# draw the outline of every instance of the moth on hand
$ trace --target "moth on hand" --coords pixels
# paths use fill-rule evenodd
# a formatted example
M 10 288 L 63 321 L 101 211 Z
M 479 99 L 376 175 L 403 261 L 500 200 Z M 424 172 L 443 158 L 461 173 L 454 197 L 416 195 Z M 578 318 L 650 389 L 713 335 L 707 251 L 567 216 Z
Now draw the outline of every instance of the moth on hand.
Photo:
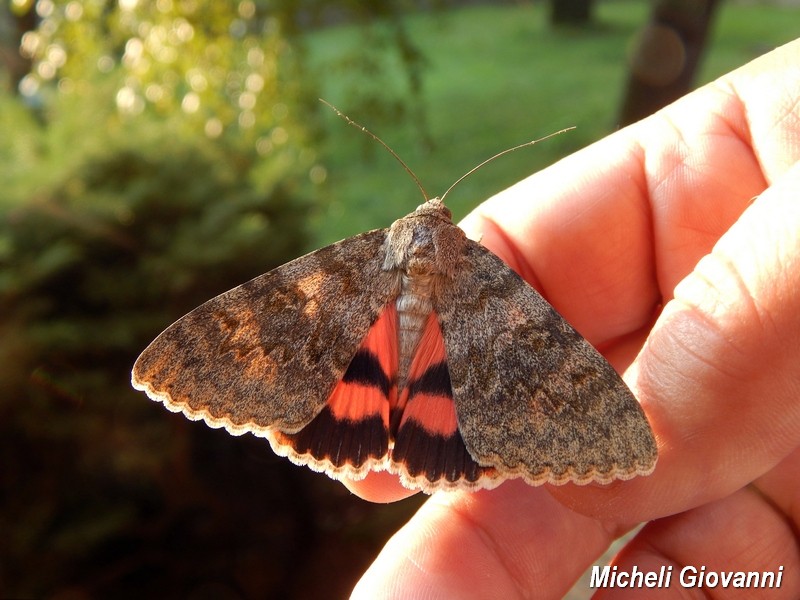
M 508 478 L 521 478 L 530 484 L 601 483 L 652 473 L 658 456 L 654 437 L 640 405 L 610 364 L 534 290 L 499 258 L 457 228 L 441 198 L 433 198 L 387 228 L 364 233 L 303 256 L 209 300 L 170 326 L 146 348 L 134 365 L 131 384 L 170 410 L 236 435 L 248 432 L 267 439 L 276 453 L 335 478 L 363 479 L 370 470 L 395 472 L 404 486 L 430 493 L 437 490 L 493 488 Z

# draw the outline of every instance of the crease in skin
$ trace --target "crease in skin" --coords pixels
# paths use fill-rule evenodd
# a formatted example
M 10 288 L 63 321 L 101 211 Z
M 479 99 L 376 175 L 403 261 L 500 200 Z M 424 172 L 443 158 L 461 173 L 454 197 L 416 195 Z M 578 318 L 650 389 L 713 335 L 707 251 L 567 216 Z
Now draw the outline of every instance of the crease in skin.
M 798 556 L 800 556 L 800 487 L 782 487 L 786 478 L 797 472 L 800 467 L 800 448 L 792 451 L 781 460 L 779 464 L 770 471 L 760 477 L 751 484 L 753 491 L 760 494 L 773 505 L 776 510 L 786 516 L 789 521 L 789 526 L 794 533 L 796 544 L 798 548 Z
M 712 114 L 710 122 L 705 124 L 711 129 L 697 130 L 698 124 L 691 124 L 689 131 L 684 131 L 676 120 L 684 114 L 680 112 L 674 117 L 665 111 L 662 119 L 650 124 L 646 121 L 633 126 L 628 138 L 645 157 L 638 162 L 647 183 L 644 195 L 648 202 L 652 221 L 651 236 L 656 277 L 665 302 L 669 300 L 675 283 L 672 279 L 674 266 L 670 260 L 673 254 L 685 249 L 675 244 L 687 243 L 686 237 L 692 238 L 696 244 L 701 237 L 710 251 L 721 230 L 727 228 L 731 216 L 728 211 L 718 215 L 703 204 L 699 205 L 703 212 L 693 218 L 687 218 L 693 208 L 679 203 L 674 207 L 679 213 L 667 209 L 667 203 L 675 194 L 676 187 L 687 193 L 695 195 L 701 194 L 702 186 L 692 185 L 699 183 L 710 176 L 715 187 L 724 187 L 732 192 L 729 178 L 721 173 L 715 177 L 715 169 L 709 172 L 708 167 L 714 164 L 703 160 L 698 162 L 697 153 L 691 153 L 690 148 L 712 144 L 716 138 L 737 139 L 736 146 L 740 145 L 738 136 L 726 136 L 722 130 L 732 129 L 724 119 L 720 121 Z M 671 141 L 666 148 L 661 147 L 656 151 L 646 151 L 647 140 L 652 137 L 667 138 Z M 673 230 L 671 237 L 660 233 L 670 226 L 669 220 L 676 220 L 680 223 L 680 230 Z M 675 237 L 675 231 L 680 231 L 681 236 Z
M 633 170 L 638 176 L 630 178 L 638 191 L 638 198 L 645 201 L 639 203 L 642 207 L 642 213 L 646 216 L 647 238 L 649 242 L 650 272 L 652 276 L 651 283 L 653 291 L 652 311 L 648 312 L 648 320 L 642 323 L 641 327 L 652 327 L 663 307 L 670 299 L 664 292 L 661 284 L 662 278 L 658 268 L 661 263 L 658 259 L 659 255 L 657 249 L 654 212 L 649 191 L 649 181 L 646 168 L 646 148 L 637 136 L 629 136 L 630 142 L 628 153 L 637 167 Z
M 677 285 L 674 291 L 674 299 L 714 330 L 730 349 L 734 349 L 739 356 L 743 354 L 739 342 L 740 336 L 730 329 L 738 329 L 743 325 L 749 325 L 754 317 L 763 331 L 762 315 L 765 311 L 759 305 L 756 292 L 748 286 L 734 259 L 719 249 L 715 249 L 709 254 L 701 258 L 692 272 Z M 744 315 L 736 314 L 742 312 L 742 308 L 746 309 Z
M 493 559 L 508 576 L 508 579 L 516 590 L 519 598 L 525 598 L 527 595 L 525 591 L 526 587 L 520 578 L 520 575 L 513 572 L 507 566 L 514 561 L 503 560 L 503 556 L 501 550 L 504 544 L 498 542 L 486 527 L 480 521 L 473 518 L 466 511 L 462 509 L 454 502 L 449 505 L 450 512 L 455 515 L 465 523 L 471 530 L 475 532 Z
M 656 212 L 653 203 L 653 195 L 650 183 L 652 178 L 649 174 L 647 166 L 648 157 L 647 146 L 643 138 L 648 134 L 645 128 L 645 123 L 641 122 L 622 130 L 616 134 L 622 142 L 623 156 L 618 159 L 636 165 L 628 171 L 625 182 L 633 186 L 635 192 L 626 196 L 636 198 L 636 204 L 639 208 L 637 212 L 644 216 L 648 245 L 647 250 L 649 259 L 649 266 L 648 271 L 651 275 L 649 287 L 652 291 L 652 298 L 651 310 L 642 312 L 645 318 L 636 329 L 650 325 L 655 321 L 657 309 L 667 303 L 670 298 L 664 291 L 663 278 L 658 266 L 664 263 L 659 260 L 655 218 Z M 614 340 L 604 340 L 600 345 L 609 343 Z
M 415 559 L 414 555 L 409 553 L 403 557 L 406 561 L 413 565 L 416 570 L 423 574 L 427 576 L 429 575 L 429 571 L 422 566 L 422 562 Z
M 781 107 L 780 113 L 771 109 L 770 122 L 766 128 L 759 127 L 756 119 L 764 114 L 763 105 L 753 100 L 742 100 L 750 95 L 747 90 L 756 88 L 750 80 L 746 86 L 740 87 L 730 74 L 722 79 L 732 91 L 739 109 L 738 114 L 741 114 L 746 125 L 744 129 L 750 137 L 742 138 L 748 149 L 754 149 L 751 153 L 759 166 L 764 179 L 763 189 L 772 184 L 781 173 L 792 166 L 779 159 L 775 165 L 775 155 L 766 155 L 771 161 L 765 160 L 764 153 L 754 150 L 759 144 L 752 135 L 753 131 L 759 130 L 761 140 L 779 140 L 783 131 L 792 131 L 798 129 L 798 114 L 800 114 L 800 95 L 783 93 L 781 99 L 785 102 L 776 102 L 774 97 L 769 98 L 770 103 Z M 795 67 L 787 70 L 781 77 L 788 79 L 800 77 L 800 68 Z M 770 79 L 775 74 L 769 73 L 762 73 L 755 77 Z M 759 91 L 756 100 L 762 99 L 766 96 Z M 791 160 L 791 153 L 784 153 L 785 157 Z
M 765 330 L 763 317 L 764 309 L 760 309 L 756 294 L 748 287 L 734 261 L 723 252 L 715 251 L 700 260 L 693 272 L 675 288 L 675 302 L 687 312 L 694 321 L 704 325 L 703 346 L 690 346 L 677 336 L 673 336 L 675 343 L 704 364 L 730 379 L 737 381 L 750 380 L 750 372 L 747 367 L 748 350 L 741 345 L 742 336 L 739 330 L 743 327 L 751 328 L 754 320 L 762 334 Z M 726 356 L 725 362 L 715 360 L 713 356 Z M 734 365 L 730 360 L 734 355 L 739 358 Z M 704 347 L 707 353 L 701 352 Z
M 642 168 L 647 185 L 646 198 L 650 204 L 650 208 L 653 215 L 658 215 L 659 208 L 656 204 L 660 198 L 672 196 L 669 191 L 662 193 L 663 189 L 673 184 L 675 171 L 688 166 L 686 162 L 687 152 L 686 153 L 687 142 L 682 131 L 669 114 L 664 114 L 661 121 L 645 121 L 636 126 L 639 130 L 636 140 L 637 144 L 644 147 Z M 670 139 L 670 144 L 658 146 L 659 152 L 649 152 L 645 149 L 649 142 L 648 137 L 664 139 Z M 661 130 L 666 128 L 668 132 Z
M 797 524 L 800 520 L 797 515 L 791 513 L 795 511 L 785 510 L 779 505 L 778 501 L 774 498 L 765 490 L 760 488 L 759 479 L 746 486 L 745 490 L 753 495 L 779 518 L 790 532 L 794 543 L 796 554 L 800 557 L 800 526 Z
M 751 134 L 752 129 L 746 105 L 741 101 L 734 82 L 724 77 L 709 83 L 709 87 L 724 96 L 726 100 L 721 104 L 726 109 L 732 106 L 731 110 L 711 110 L 710 113 L 718 120 L 726 125 L 728 133 L 737 139 L 748 152 L 753 146 Z M 728 116 L 731 112 L 737 119 L 732 119 Z M 756 157 L 754 152 L 750 152 L 751 156 Z
M 694 340 L 698 337 L 696 331 L 701 325 L 705 330 L 707 324 L 689 307 L 685 307 L 680 301 L 674 300 L 667 304 L 659 319 L 660 324 L 656 326 L 645 344 L 646 360 L 637 359 L 636 376 L 631 384 L 638 397 L 647 396 L 658 393 L 653 391 L 655 381 L 660 388 L 665 386 L 676 389 L 683 389 L 688 385 L 694 390 L 705 381 L 708 375 L 680 367 L 678 358 L 685 360 L 686 356 L 690 356 L 700 364 L 719 373 L 727 378 L 730 374 L 720 369 L 718 365 L 693 346 L 688 340 Z M 676 327 L 676 320 L 683 320 L 681 327 Z M 657 405 L 648 409 L 656 411 Z
M 724 344 L 737 350 L 737 354 L 741 354 L 738 350 L 724 334 L 723 329 L 715 319 L 678 299 L 672 301 L 673 305 L 670 317 L 683 312 L 682 318 L 691 323 L 690 327 L 695 330 L 702 328 L 703 336 L 697 336 L 697 331 L 692 332 L 694 344 L 686 339 L 686 325 L 677 332 L 666 330 L 672 345 L 689 356 L 700 364 L 733 381 L 746 382 L 750 380 L 749 374 L 733 368 L 727 368 L 725 363 L 707 355 L 713 347 L 708 341 L 712 336 L 721 340 Z M 690 377 L 688 371 L 684 370 L 682 375 L 685 380 L 700 384 L 704 383 L 707 375 L 701 374 Z M 670 362 L 675 362 L 674 354 L 666 359 Z M 696 343 L 698 337 L 703 339 L 702 346 Z M 715 355 L 720 353 L 714 351 Z

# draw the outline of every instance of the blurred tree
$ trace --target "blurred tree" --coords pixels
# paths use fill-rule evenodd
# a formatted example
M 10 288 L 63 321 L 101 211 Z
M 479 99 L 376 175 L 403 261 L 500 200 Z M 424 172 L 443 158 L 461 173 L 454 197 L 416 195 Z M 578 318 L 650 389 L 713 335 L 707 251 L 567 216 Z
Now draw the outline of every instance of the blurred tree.
M 227 136 L 239 146 L 253 146 L 264 156 L 299 134 L 298 146 L 303 144 L 305 129 L 297 123 L 297 113 L 310 98 L 298 71 L 300 64 L 293 44 L 287 42 L 292 22 L 281 10 L 281 1 L 269 9 L 250 0 L 233 3 L 161 0 L 86 1 L 40 0 L 30 5 L 40 19 L 36 29 L 26 32 L 21 39 L 21 53 L 34 62 L 34 69 L 20 82 L 20 93 L 29 98 L 54 93 L 45 83 L 53 81 L 58 95 L 85 100 L 109 92 L 120 117 L 129 118 L 148 112 L 175 121 L 187 132 L 203 131 L 208 138 Z M 95 126 L 101 118 L 112 118 L 111 113 L 91 115 Z
M 314 75 L 327 83 L 326 87 L 336 89 L 337 98 L 329 98 L 348 114 L 360 120 L 367 120 L 376 127 L 385 122 L 398 122 L 406 119 L 414 130 L 414 136 L 424 147 L 431 149 L 433 145 L 424 107 L 424 72 L 428 65 L 426 58 L 410 34 L 405 23 L 405 15 L 420 6 L 412 0 L 394 0 L 386 2 L 372 2 L 368 0 L 309 0 L 295 18 L 312 26 L 317 27 L 343 22 L 357 24 L 356 34 L 346 43 L 347 47 L 337 50 L 336 56 L 322 62 Z M 447 4 L 447 0 L 431 0 L 423 5 L 433 11 L 441 10 Z M 363 135 L 365 156 L 371 156 L 379 147 Z
M 554 25 L 584 25 L 590 23 L 592 19 L 593 0 L 550 0 L 549 4 L 550 8 L 550 22 Z
M 24 0 L 13 1 L 0 4 L 0 62 L 7 76 L 7 80 L 0 82 L 11 90 L 15 89 L 23 77 L 30 71 L 30 60 L 22 56 L 19 51 L 21 39 L 24 33 L 35 28 L 36 24 L 36 13 L 30 9 L 29 3 Z
M 151 110 L 163 115 L 179 115 L 190 127 L 202 126 L 209 137 L 232 135 L 257 144 L 262 154 L 281 141 L 298 113 L 313 113 L 315 78 L 345 76 L 351 80 L 346 107 L 353 115 L 399 118 L 408 102 L 421 97 L 424 58 L 408 33 L 402 18 L 409 7 L 402 1 L 375 3 L 362 0 L 310 1 L 299 3 L 288 0 L 241 0 L 235 3 L 216 3 L 205 0 L 123 0 L 119 2 L 60 0 L 16 0 L 16 14 L 20 29 L 36 13 L 39 26 L 21 35 L 22 58 L 33 62 L 34 68 L 20 83 L 20 92 L 30 98 L 47 92 L 42 83 L 56 81 L 59 93 L 75 95 L 96 94 L 98 81 L 112 82 L 118 112 L 130 116 Z M 343 20 L 358 22 L 363 39 L 343 58 L 310 74 L 303 59 L 302 35 L 305 27 Z M 404 76 L 406 93 L 389 81 Z
M 658 0 L 654 5 L 649 21 L 639 33 L 630 58 L 630 70 L 619 118 L 619 125 L 623 126 L 642 119 L 676 100 L 690 91 L 698 65 L 702 56 L 715 11 L 719 0 Z

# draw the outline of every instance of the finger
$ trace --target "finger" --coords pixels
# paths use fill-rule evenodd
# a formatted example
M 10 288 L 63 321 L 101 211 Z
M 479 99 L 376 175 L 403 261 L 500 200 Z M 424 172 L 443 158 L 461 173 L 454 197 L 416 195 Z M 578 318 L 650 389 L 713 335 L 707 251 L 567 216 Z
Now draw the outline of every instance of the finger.
M 751 191 L 763 184 L 765 178 L 760 170 L 764 164 L 769 163 L 769 175 L 774 176 L 779 170 L 775 151 L 764 153 L 742 148 L 743 141 L 757 140 L 760 144 L 768 137 L 776 137 L 775 130 L 785 127 L 790 130 L 797 119 L 788 109 L 795 105 L 789 99 L 794 92 L 796 99 L 800 94 L 796 77 L 785 83 L 780 78 L 785 77 L 787 72 L 779 70 L 771 75 L 772 80 L 781 80 L 774 94 L 765 94 L 760 89 L 760 97 L 769 96 L 775 104 L 770 107 L 771 120 L 762 119 L 755 130 L 746 129 L 750 121 L 748 107 L 730 95 L 730 88 L 743 94 L 749 89 L 746 84 L 752 79 L 750 72 L 759 72 L 763 65 L 762 61 L 731 75 L 708 93 L 716 103 L 690 98 L 684 100 L 679 113 L 667 111 L 651 119 L 648 123 L 661 123 L 665 121 L 676 130 L 675 139 L 686 144 L 671 145 L 674 150 L 661 152 L 656 164 L 666 163 L 665 171 L 657 174 L 669 181 L 669 169 L 684 176 L 674 175 L 666 189 L 672 189 L 672 194 L 655 189 L 651 193 L 647 185 L 642 188 L 655 199 L 662 199 L 653 203 L 653 219 L 661 218 L 653 227 L 654 232 L 661 231 L 654 244 L 660 249 L 652 269 L 652 277 L 658 290 L 670 286 L 677 277 L 685 275 L 729 225 L 731 219 L 737 218 L 750 201 Z M 568 487 L 557 490 L 558 495 L 580 510 L 594 510 L 589 514 L 598 514 L 598 510 L 613 510 L 622 515 L 634 505 L 645 506 L 649 499 L 654 500 L 672 498 L 671 507 L 657 501 L 649 506 L 654 513 L 642 513 L 642 517 L 654 516 L 659 509 L 675 510 L 701 502 L 737 487 L 746 476 L 763 472 L 782 450 L 773 446 L 771 453 L 749 456 L 748 470 L 743 470 L 730 481 L 720 481 L 720 486 L 707 486 L 702 477 L 710 464 L 716 458 L 711 449 L 702 461 L 691 460 L 683 464 L 683 459 L 692 454 L 687 451 L 674 453 L 670 450 L 681 446 L 681 438 L 676 429 L 680 427 L 683 416 L 700 419 L 697 408 L 692 405 L 702 398 L 703 385 L 721 382 L 697 380 L 692 388 L 681 388 L 683 395 L 677 411 L 673 411 L 668 397 L 659 399 L 664 414 L 661 424 L 655 423 L 661 445 L 665 447 L 654 479 L 632 482 L 632 490 L 626 486 L 626 498 L 621 497 L 613 487 L 602 492 L 604 500 L 598 504 L 593 491 L 588 489 L 574 491 Z M 607 262 L 606 257 L 597 262 L 596 257 L 603 257 L 602 251 L 591 245 L 593 236 L 567 235 L 564 231 L 560 231 L 555 217 L 549 218 L 550 211 L 557 215 L 557 210 L 548 206 L 550 202 L 546 202 L 544 208 L 537 202 L 529 206 L 534 224 L 524 226 L 537 234 L 535 235 L 518 224 L 530 219 L 513 212 L 503 201 L 495 200 L 482 208 L 491 215 L 491 221 L 480 214 L 467 221 L 467 227 L 477 228 L 485 227 L 487 245 L 498 244 L 500 255 L 515 257 L 514 253 L 506 250 L 513 245 L 537 244 L 545 248 L 535 248 L 534 253 L 541 251 L 546 258 L 535 270 L 545 274 L 538 279 L 546 281 L 541 285 L 550 299 L 563 314 L 572 316 L 567 318 L 595 344 L 613 337 L 613 333 L 622 334 L 624 329 L 613 315 L 613 310 L 630 310 L 630 304 L 623 289 L 619 300 L 609 293 L 617 308 L 603 305 L 602 295 L 588 294 L 598 299 L 595 303 L 580 301 L 586 306 L 586 313 L 582 314 L 579 307 L 571 313 L 569 308 L 573 290 L 568 285 L 563 288 L 567 291 L 566 308 L 553 298 L 558 298 L 559 285 L 548 286 L 547 282 L 554 280 L 546 274 L 550 268 L 574 276 L 573 280 L 592 289 L 596 284 L 592 278 L 581 279 L 582 272 L 570 271 L 570 263 L 558 264 L 557 251 L 547 252 L 547 231 L 554 228 L 558 233 L 551 235 L 550 245 L 556 248 L 561 243 L 569 244 L 572 239 L 589 248 L 586 254 L 590 272 L 603 273 L 598 280 L 608 277 L 609 273 L 603 271 Z M 750 223 L 754 223 L 760 234 L 769 229 L 771 221 L 785 219 L 782 234 L 788 244 L 790 259 L 796 242 L 797 223 L 794 217 L 791 187 L 798 185 L 793 176 L 787 174 L 786 181 L 777 191 L 767 194 L 784 197 L 781 201 L 789 204 L 786 215 L 782 215 L 783 207 L 778 207 L 770 214 L 766 212 L 753 213 L 744 220 L 736 233 L 731 234 L 729 245 L 733 247 L 748 243 Z M 600 231 L 612 226 L 602 210 L 592 211 L 593 203 L 576 199 L 576 194 L 567 192 L 567 200 L 576 204 L 574 211 L 580 214 L 582 207 L 589 206 L 585 210 L 601 223 Z M 682 482 L 680 473 L 694 469 L 694 477 L 685 481 L 687 488 L 695 487 L 700 492 L 696 499 L 678 497 L 667 492 Z M 608 152 L 601 152 L 588 163 L 597 164 L 600 156 L 604 154 L 611 169 L 618 169 L 624 162 L 614 140 L 608 147 Z M 714 220 L 707 218 L 705 228 L 692 221 L 692 206 L 702 214 L 709 215 L 712 207 L 706 199 L 714 197 L 715 204 L 720 207 L 721 217 Z M 704 160 L 714 161 L 716 156 L 725 159 L 713 165 L 711 181 L 699 181 L 692 174 L 700 170 Z M 662 325 L 672 316 L 672 325 L 681 324 L 682 318 L 675 320 L 672 312 L 678 304 L 673 304 L 662 316 L 659 325 L 662 330 L 659 340 L 666 340 L 671 329 Z M 660 131 L 659 127 L 649 125 L 627 131 L 625 135 L 642 135 L 637 144 L 641 147 L 647 146 L 647 133 Z M 623 214 L 631 202 L 620 202 L 615 195 L 606 201 L 612 215 L 617 209 L 623 212 L 621 219 L 630 223 L 635 222 Z M 711 446 L 711 439 L 728 436 L 737 430 L 737 425 L 731 422 L 731 427 L 718 429 L 726 432 L 704 442 L 694 439 L 695 453 Z M 787 263 L 784 255 L 771 257 L 763 267 L 784 274 L 783 265 Z M 725 410 L 725 398 L 718 395 L 716 403 L 705 404 L 707 420 L 712 419 L 716 408 Z M 681 354 L 691 354 L 689 347 L 673 357 L 670 371 L 680 376 L 682 369 L 680 362 Z M 785 62 L 788 51 L 800 49 L 800 43 L 795 43 L 777 54 L 779 58 L 767 57 L 766 62 L 781 62 L 780 55 Z M 703 133 L 703 124 L 691 116 L 698 113 L 715 115 L 717 119 L 706 124 L 707 132 Z M 793 329 L 789 326 L 775 350 L 780 353 L 791 338 Z M 729 182 L 743 182 L 744 193 L 738 190 L 732 199 L 727 198 L 735 191 L 730 187 Z M 670 385 L 668 380 L 651 377 L 650 388 L 654 391 L 659 384 Z M 790 144 L 783 155 L 800 153 L 800 143 Z M 692 149 L 697 158 L 686 157 L 682 161 L 670 160 L 670 154 L 677 156 L 691 154 Z M 632 314 L 638 314 L 637 321 L 648 312 L 641 303 Z M 763 246 L 776 242 L 770 232 L 762 237 Z M 663 488 L 654 488 L 654 482 L 662 480 L 661 473 L 675 475 L 663 478 Z M 679 471 L 668 468 L 674 459 L 684 466 Z M 716 425 L 712 421 L 704 424 L 698 423 L 697 427 L 714 429 Z M 705 194 L 690 193 L 692 186 L 701 188 Z M 682 204 L 682 198 L 688 195 L 694 204 Z M 501 235 L 491 234 L 501 227 L 509 233 Z M 679 205 L 676 209 L 669 209 L 669 198 Z M 693 237 L 682 236 L 681 231 L 695 232 Z M 636 251 L 617 251 L 624 257 Z M 588 188 L 604 188 L 598 181 Z M 646 381 L 635 383 L 638 388 L 643 388 Z M 696 102 L 705 106 L 703 111 L 686 109 L 700 109 Z M 546 225 L 540 226 L 535 222 L 542 218 Z M 602 322 L 592 329 L 593 319 Z M 689 280 L 702 280 L 702 273 Z M 612 360 L 619 368 L 620 362 L 612 355 Z M 650 414 L 657 422 L 662 415 Z M 733 165 L 733 170 L 724 170 L 725 165 Z M 517 255 L 528 256 L 525 252 L 517 250 Z M 673 294 L 664 291 L 665 300 Z M 793 309 L 787 306 L 786 314 L 791 314 Z M 658 369 L 653 368 L 650 374 L 657 375 Z M 732 441 L 723 446 L 731 450 Z M 598 147 L 604 146 L 610 140 L 604 140 Z M 767 367 L 764 362 L 755 362 L 763 367 Z M 642 490 L 638 493 L 630 493 L 637 488 Z M 562 173 L 555 179 L 560 179 L 567 173 Z M 790 298 L 793 290 L 786 290 Z M 646 352 L 642 355 L 646 358 L 651 355 Z M 745 426 L 740 419 L 738 427 Z M 793 135 L 797 138 L 798 132 L 796 128 Z M 786 134 L 777 135 L 785 140 Z M 627 192 L 620 197 L 631 196 Z M 524 272 L 524 266 L 516 268 Z M 590 325 L 582 325 L 587 319 Z M 555 262 L 549 259 L 556 255 Z M 581 496 L 585 500 L 576 502 Z M 737 160 L 739 154 L 745 157 Z M 668 235 L 674 229 L 677 233 Z M 616 190 L 618 186 L 608 186 Z M 697 435 L 696 431 L 687 434 Z M 634 337 L 632 345 L 638 340 Z M 703 94 L 694 94 L 695 98 Z M 748 338 L 739 338 L 745 342 Z
M 659 463 L 653 476 L 631 482 L 623 499 L 615 488 L 590 490 L 566 487 L 553 492 L 572 507 L 596 515 L 599 498 L 605 516 L 611 511 L 645 518 L 678 512 L 725 496 L 768 471 L 794 449 L 800 436 L 800 379 L 796 365 L 800 364 L 800 285 L 800 206 L 795 193 L 800 187 L 800 161 L 757 200 L 675 290 L 675 298 L 665 308 L 628 377 L 653 426 L 659 445 Z
M 796 532 L 800 532 L 800 439 L 797 448 L 776 467 L 758 479 L 753 486 L 778 510 L 782 512 L 793 526 Z
M 603 552 L 618 532 L 609 530 L 599 522 L 573 513 L 555 501 L 542 489 L 532 488 L 518 481 L 509 482 L 490 492 L 435 494 L 420 510 L 388 543 L 354 590 L 352 598 L 515 598 L 530 597 L 530 590 L 535 589 L 538 597 L 562 597 L 595 556 Z
M 410 490 L 401 484 L 398 476 L 386 471 L 381 471 L 377 472 L 370 472 L 364 479 L 360 480 L 343 479 L 342 484 L 352 493 L 365 500 L 378 503 L 386 503 L 393 502 L 404 499 L 418 493 L 418 490 Z
M 758 592 L 753 587 L 756 577 L 750 577 L 751 587 L 736 587 L 736 583 L 746 582 L 748 573 L 755 572 L 765 584 L 773 583 L 768 596 L 775 599 L 800 597 L 800 555 L 794 533 L 785 515 L 775 510 L 774 506 L 752 488 L 743 488 L 726 498 L 677 515 L 659 520 L 648 525 L 623 549 L 613 562 L 619 573 L 658 571 L 664 566 L 664 573 L 671 573 L 669 579 L 662 579 L 674 593 L 665 597 L 685 598 L 688 589 L 711 594 L 724 592 L 726 598 L 749 598 Z M 642 588 L 613 588 L 608 586 L 598 598 L 641 598 Z M 718 573 L 728 578 L 726 586 Z M 737 572 L 744 573 L 735 580 Z M 773 574 L 764 578 L 763 573 Z

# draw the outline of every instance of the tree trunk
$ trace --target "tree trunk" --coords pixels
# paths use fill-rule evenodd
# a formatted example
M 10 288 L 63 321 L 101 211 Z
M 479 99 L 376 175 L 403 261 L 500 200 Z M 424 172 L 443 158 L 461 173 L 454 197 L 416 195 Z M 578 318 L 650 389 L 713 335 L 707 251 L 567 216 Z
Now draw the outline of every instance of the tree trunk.
M 550 21 L 551 25 L 584 25 L 592 21 L 592 0 L 550 0 Z
M 619 124 L 623 126 L 639 120 L 657 111 L 690 91 L 706 41 L 718 0 L 658 0 L 649 21 L 639 34 L 636 49 L 630 59 L 628 83 L 619 118 Z
M 20 81 L 31 70 L 31 60 L 22 56 L 19 51 L 21 39 L 24 34 L 36 27 L 37 19 L 33 6 L 24 12 L 11 11 L 8 6 L 2 6 L 0 10 L 0 18 L 6 21 L 9 30 L 7 35 L 0 42 L 0 64 L 9 75 L 8 79 L 9 91 L 16 92 Z

